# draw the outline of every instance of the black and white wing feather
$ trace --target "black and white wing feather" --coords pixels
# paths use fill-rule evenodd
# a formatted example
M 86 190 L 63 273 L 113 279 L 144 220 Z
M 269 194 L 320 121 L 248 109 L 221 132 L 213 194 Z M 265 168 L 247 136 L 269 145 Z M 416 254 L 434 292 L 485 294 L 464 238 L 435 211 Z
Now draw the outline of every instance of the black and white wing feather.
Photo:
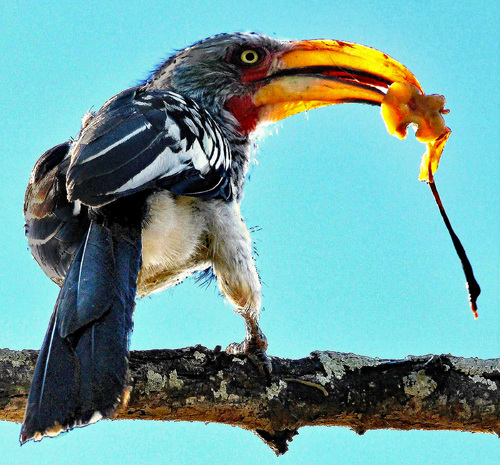
M 176 93 L 167 91 L 141 92 L 139 86 L 122 92 L 110 100 L 85 124 L 71 149 L 71 162 L 67 176 L 67 186 L 69 198 L 93 207 L 99 207 L 120 198 L 145 189 L 166 189 L 177 195 L 212 198 L 232 199 L 233 194 L 230 180 L 231 156 L 229 145 L 221 129 L 211 116 L 195 102 Z

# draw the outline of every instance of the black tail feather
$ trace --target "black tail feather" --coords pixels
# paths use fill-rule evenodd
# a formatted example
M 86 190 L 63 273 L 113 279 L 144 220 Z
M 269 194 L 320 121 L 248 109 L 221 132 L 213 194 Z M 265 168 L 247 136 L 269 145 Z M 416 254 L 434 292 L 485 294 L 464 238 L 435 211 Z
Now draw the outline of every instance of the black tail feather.
M 127 361 L 137 278 L 141 258 L 140 225 L 121 227 L 113 231 L 100 224 L 91 223 L 88 233 L 68 271 L 65 281 L 61 289 L 37 363 L 30 391 L 20 439 L 21 443 L 33 439 L 38 440 L 46 436 L 53 436 L 77 426 L 83 426 L 104 417 L 112 415 L 119 405 L 127 380 Z

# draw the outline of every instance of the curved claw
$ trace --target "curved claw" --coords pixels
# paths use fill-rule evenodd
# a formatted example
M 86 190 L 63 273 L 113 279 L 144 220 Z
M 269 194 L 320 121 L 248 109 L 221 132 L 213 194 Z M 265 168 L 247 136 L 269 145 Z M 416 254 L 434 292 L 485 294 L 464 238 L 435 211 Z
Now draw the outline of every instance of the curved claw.
M 270 359 L 265 351 L 258 351 L 248 355 L 253 364 L 257 366 L 262 375 L 266 376 L 266 381 L 267 385 L 271 385 L 272 364 Z
M 259 370 L 265 377 L 269 385 L 272 371 L 272 363 L 265 350 L 267 347 L 267 341 L 264 335 L 263 335 L 265 343 L 265 348 L 262 348 L 254 341 L 250 341 L 246 338 L 242 343 L 230 343 L 226 349 L 227 353 L 235 355 L 244 355 L 248 356 L 250 360 Z

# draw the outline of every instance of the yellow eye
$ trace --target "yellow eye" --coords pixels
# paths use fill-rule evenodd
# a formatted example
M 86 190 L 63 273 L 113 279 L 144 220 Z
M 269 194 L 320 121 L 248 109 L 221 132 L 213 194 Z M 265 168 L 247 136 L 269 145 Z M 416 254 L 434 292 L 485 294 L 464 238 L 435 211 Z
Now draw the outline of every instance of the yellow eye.
M 251 49 L 246 49 L 248 50 L 245 50 L 241 53 L 240 58 L 241 62 L 245 64 L 254 64 L 258 62 L 260 58 L 260 57 L 259 53 L 255 50 Z

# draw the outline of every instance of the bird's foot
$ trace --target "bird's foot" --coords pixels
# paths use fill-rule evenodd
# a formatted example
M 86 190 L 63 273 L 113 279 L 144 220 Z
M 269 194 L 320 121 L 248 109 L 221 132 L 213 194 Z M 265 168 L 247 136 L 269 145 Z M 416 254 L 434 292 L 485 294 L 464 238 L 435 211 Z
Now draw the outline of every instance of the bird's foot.
M 247 344 L 246 340 L 241 343 L 230 343 L 226 349 L 226 352 L 233 355 L 246 355 L 254 365 L 256 365 L 259 370 L 266 378 L 269 382 L 271 376 L 272 370 L 272 366 L 270 358 L 267 355 L 265 350 L 256 347 L 252 344 Z
M 257 366 L 269 383 L 272 371 L 272 366 L 270 358 L 267 356 L 266 352 L 268 345 L 266 337 L 255 322 L 247 321 L 247 334 L 244 341 L 240 343 L 230 343 L 226 349 L 227 353 L 235 355 L 244 355 L 248 356 L 252 363 Z

